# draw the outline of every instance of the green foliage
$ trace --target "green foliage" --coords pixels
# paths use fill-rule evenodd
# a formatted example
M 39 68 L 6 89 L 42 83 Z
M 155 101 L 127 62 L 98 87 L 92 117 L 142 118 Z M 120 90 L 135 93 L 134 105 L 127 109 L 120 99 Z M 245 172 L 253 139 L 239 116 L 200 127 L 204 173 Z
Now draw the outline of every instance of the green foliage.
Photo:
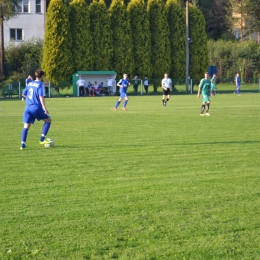
M 233 28 L 231 23 L 230 22 L 230 17 L 232 17 L 232 9 L 230 3 L 230 1 L 224 0 L 199 0 L 198 7 L 202 12 L 206 21 L 206 28 L 207 36 L 212 39 L 216 39 L 215 40 L 220 38 L 222 34 L 226 34 L 229 30 Z
M 67 6 L 60 0 L 51 0 L 48 9 L 46 20 L 46 29 L 44 45 L 43 54 L 43 60 L 42 67 L 46 74 L 46 78 L 55 83 L 62 80 L 69 80 L 73 72 L 72 57 L 72 50 L 71 52 L 72 44 L 69 19 L 69 11 Z
M 69 15 L 70 13 L 70 29 L 72 36 L 72 46 L 71 50 L 73 59 L 73 72 L 87 70 L 91 70 L 93 66 L 93 47 L 92 34 L 90 30 L 90 23 L 89 10 L 84 0 L 73 0 L 70 4 Z
M 40 67 L 40 65 L 42 60 L 42 56 L 43 40 L 34 38 L 27 41 L 19 44 L 18 46 L 13 43 L 9 44 L 5 49 L 5 65 L 7 73 L 7 78 L 11 77 L 15 80 L 20 80 L 24 81 L 28 74 L 34 75 L 35 70 Z
M 133 45 L 134 67 L 134 74 L 142 78 L 146 76 L 151 77 L 152 73 L 151 58 L 151 34 L 148 16 L 146 3 L 142 0 L 131 0 L 127 7 L 127 11 L 129 12 L 132 32 Z
M 251 30 L 252 29 L 256 31 L 256 32 L 260 32 L 260 7 L 259 0 L 249 0 L 248 3 L 247 8 L 248 20 L 248 24 Z
M 19 10 L 19 0 L 0 0 L 0 7 L 1 5 L 0 12 L 0 24 L 1 26 L 4 20 L 8 20 L 13 17 L 17 14 L 17 10 Z
M 167 20 L 165 5 L 163 0 L 148 0 L 147 9 L 150 23 L 151 39 L 152 53 L 151 57 L 152 63 L 152 74 L 153 78 L 158 78 L 163 77 L 163 74 L 169 72 L 171 68 L 171 54 L 169 36 L 169 28 Z
M 189 7 L 189 31 L 190 29 L 189 35 L 193 42 L 189 45 L 190 49 L 190 75 L 192 79 L 194 79 L 198 80 L 203 77 L 205 71 L 208 71 L 208 59 L 207 40 L 205 28 L 205 20 L 202 13 L 198 8 L 191 5 Z
M 219 79 L 228 78 L 234 79 L 233 78 L 238 71 L 241 75 L 243 80 L 247 82 L 249 78 L 254 78 L 258 76 L 258 72 L 260 69 L 260 47 L 256 42 L 251 40 L 243 42 L 244 41 L 234 42 L 229 41 L 227 42 L 221 40 L 217 41 L 209 41 L 208 43 L 209 57 L 211 65 L 217 65 L 218 69 Z
M 112 43 L 113 47 L 112 64 L 113 69 L 120 75 L 124 73 L 132 74 L 134 66 L 133 53 L 132 31 L 131 30 L 129 14 L 126 10 L 126 8 L 122 0 L 112 0 L 112 2 L 109 10 L 111 23 L 112 33 Z
M 93 62 L 94 60 L 93 70 L 109 70 L 113 69 L 111 66 L 112 50 L 113 52 L 112 42 L 112 38 L 111 25 L 109 15 L 104 0 L 94 0 L 90 5 L 90 29 L 92 34 L 93 44 Z
M 171 68 L 170 73 L 174 79 L 180 79 L 185 77 L 185 54 L 186 32 L 186 28 L 185 13 L 183 8 L 182 8 L 177 0 L 169 0 L 166 2 L 166 6 L 169 28 L 170 36 L 171 56 L 170 54 L 171 60 L 171 64 L 172 64 Z

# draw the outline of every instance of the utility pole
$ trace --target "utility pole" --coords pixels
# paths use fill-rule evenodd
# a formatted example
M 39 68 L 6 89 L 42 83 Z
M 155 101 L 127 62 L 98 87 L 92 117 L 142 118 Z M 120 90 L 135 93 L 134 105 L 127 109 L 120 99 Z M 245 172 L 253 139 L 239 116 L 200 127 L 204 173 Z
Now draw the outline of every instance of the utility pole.
M 189 89 L 189 8 L 188 10 L 189 5 L 189 1 L 187 0 L 186 1 L 186 93 L 188 93 Z

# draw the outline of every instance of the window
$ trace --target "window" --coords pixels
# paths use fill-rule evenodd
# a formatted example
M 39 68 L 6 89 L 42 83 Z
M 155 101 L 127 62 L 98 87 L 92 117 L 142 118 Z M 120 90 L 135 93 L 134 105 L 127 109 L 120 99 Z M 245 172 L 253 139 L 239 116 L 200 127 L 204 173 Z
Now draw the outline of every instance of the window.
M 10 39 L 16 41 L 22 41 L 23 39 L 23 30 L 21 29 L 10 29 Z
M 23 13 L 29 13 L 29 0 L 18 0 L 19 9 L 18 12 Z
M 41 13 L 41 0 L 36 0 L 36 13 Z

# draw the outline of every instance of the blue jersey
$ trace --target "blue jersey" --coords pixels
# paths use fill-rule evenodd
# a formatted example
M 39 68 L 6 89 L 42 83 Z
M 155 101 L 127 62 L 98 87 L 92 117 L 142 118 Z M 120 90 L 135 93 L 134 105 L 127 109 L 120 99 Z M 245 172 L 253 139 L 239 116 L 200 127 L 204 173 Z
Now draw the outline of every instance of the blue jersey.
M 129 85 L 129 81 L 126 79 L 120 79 L 120 80 L 117 84 L 121 85 L 122 86 L 124 87 L 120 87 L 120 93 L 126 93 L 127 89 Z
M 23 92 L 23 96 L 24 94 L 26 97 L 26 104 L 27 106 L 34 105 L 38 107 L 42 107 L 39 96 L 44 96 L 44 84 L 40 81 L 36 80 L 31 82 L 27 85 L 27 86 Z
M 240 77 L 238 76 L 236 76 L 236 86 L 240 87 L 241 83 Z
M 26 87 L 30 82 L 34 81 L 30 78 L 27 78 L 25 82 L 26 83 Z

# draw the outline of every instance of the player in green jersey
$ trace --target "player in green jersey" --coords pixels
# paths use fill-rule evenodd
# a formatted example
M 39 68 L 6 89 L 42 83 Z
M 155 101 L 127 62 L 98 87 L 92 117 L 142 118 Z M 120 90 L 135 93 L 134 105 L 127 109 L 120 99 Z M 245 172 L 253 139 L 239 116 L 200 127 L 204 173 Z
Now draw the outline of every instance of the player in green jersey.
M 209 112 L 210 102 L 210 95 L 212 94 L 211 85 L 211 81 L 209 80 L 209 76 L 208 72 L 205 72 L 205 77 L 202 79 L 201 80 L 198 88 L 198 92 L 197 97 L 200 97 L 201 94 L 202 98 L 202 104 L 200 116 L 204 116 L 204 111 L 206 106 L 206 116 L 210 116 Z

